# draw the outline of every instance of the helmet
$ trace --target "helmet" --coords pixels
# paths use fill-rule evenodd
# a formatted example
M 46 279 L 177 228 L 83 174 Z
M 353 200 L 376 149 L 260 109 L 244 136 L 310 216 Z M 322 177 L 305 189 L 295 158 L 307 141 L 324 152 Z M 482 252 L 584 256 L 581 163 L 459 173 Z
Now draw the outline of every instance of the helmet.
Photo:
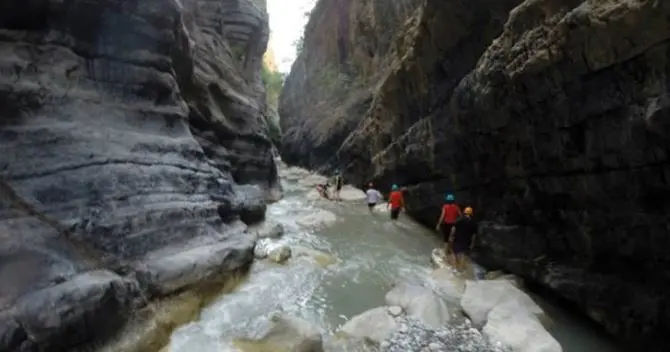
M 397 190 L 398 188 L 399 187 L 395 184 L 392 185 L 392 190 Z
M 466 207 L 464 210 L 464 214 L 470 216 L 474 215 L 473 214 L 473 209 L 470 207 Z
M 448 201 L 454 201 L 454 196 L 451 194 L 446 194 L 445 198 L 447 202 Z

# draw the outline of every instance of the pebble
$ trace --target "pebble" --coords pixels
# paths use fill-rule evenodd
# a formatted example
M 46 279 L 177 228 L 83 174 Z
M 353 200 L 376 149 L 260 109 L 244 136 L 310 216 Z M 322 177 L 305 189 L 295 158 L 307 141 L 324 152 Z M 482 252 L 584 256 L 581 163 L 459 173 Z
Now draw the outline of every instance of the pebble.
M 398 306 L 392 306 L 388 308 L 388 312 L 393 316 L 399 316 L 402 312 L 402 308 Z
M 436 330 L 427 327 L 416 320 L 410 317 L 404 315 L 396 318 L 400 326 L 395 333 L 390 336 L 380 344 L 380 352 L 407 352 L 411 351 L 432 352 L 440 352 L 444 351 L 457 352 L 509 352 L 509 350 L 497 344 L 492 344 L 476 329 L 472 328 L 467 320 L 461 324 L 446 326 Z

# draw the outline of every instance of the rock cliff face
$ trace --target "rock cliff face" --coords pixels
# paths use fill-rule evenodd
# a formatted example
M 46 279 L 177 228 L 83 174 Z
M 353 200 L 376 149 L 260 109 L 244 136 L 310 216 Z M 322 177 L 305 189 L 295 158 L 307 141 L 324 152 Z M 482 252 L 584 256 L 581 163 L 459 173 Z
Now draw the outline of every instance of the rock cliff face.
M 66 1 L 48 0 L 24 1 L 6 0 L 0 6 L 0 236 L 0 351 L 67 350 L 112 335 L 147 299 L 181 290 L 204 281 L 224 279 L 232 272 L 243 269 L 252 261 L 254 239 L 245 233 L 246 223 L 263 218 L 266 199 L 278 196 L 276 168 L 263 124 L 265 97 L 259 73 L 269 31 L 264 2 L 248 0 L 194 0 Z
M 375 1 L 322 0 L 316 7 L 306 31 L 303 50 L 290 73 L 281 98 L 284 160 L 311 167 L 342 168 L 348 181 L 359 184 L 372 180 L 386 188 L 392 182 L 406 185 L 407 210 L 415 219 L 434 227 L 445 191 L 453 191 L 460 203 L 474 206 L 482 225 L 477 252 L 478 259 L 489 266 L 502 267 L 532 279 L 575 304 L 614 335 L 635 345 L 635 349 L 662 350 L 668 346 L 662 332 L 670 331 L 669 269 L 670 229 L 670 1 L 452 0 L 406 2 L 413 12 L 395 12 L 395 7 Z M 325 94 L 317 73 L 333 65 L 340 76 L 364 77 L 360 90 L 350 88 Z M 368 67 L 371 72 L 353 71 L 351 67 Z

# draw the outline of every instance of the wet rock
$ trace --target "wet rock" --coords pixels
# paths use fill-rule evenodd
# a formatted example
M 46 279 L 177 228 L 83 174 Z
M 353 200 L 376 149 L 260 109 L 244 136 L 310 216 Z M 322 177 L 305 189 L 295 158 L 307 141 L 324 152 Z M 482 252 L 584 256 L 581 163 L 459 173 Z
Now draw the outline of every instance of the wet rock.
M 433 285 L 437 293 L 441 294 L 449 303 L 460 305 L 462 297 L 465 291 L 466 281 L 457 275 L 451 267 L 443 267 L 433 271 L 430 276 L 432 285 Z
M 305 215 L 301 218 L 295 221 L 297 224 L 306 227 L 316 228 L 328 226 L 332 224 L 336 221 L 336 217 L 334 213 L 326 210 L 319 209 L 312 213 Z
M 403 311 L 402 307 L 398 306 L 392 306 L 388 308 L 389 315 L 390 314 L 394 317 L 396 317 L 403 313 Z
M 562 352 L 562 347 L 544 327 L 534 314 L 529 314 L 525 307 L 520 307 L 517 301 L 508 301 L 494 307 L 488 314 L 486 324 L 483 329 L 484 334 L 494 341 L 499 341 L 508 346 L 515 352 Z
M 399 326 L 394 319 L 394 317 L 390 315 L 387 307 L 379 307 L 367 311 L 352 318 L 341 327 L 340 331 L 348 335 L 356 338 L 369 339 L 378 344 L 392 334 Z
M 389 292 L 385 295 L 385 300 L 388 305 L 402 307 L 406 312 L 414 317 L 426 326 L 436 329 L 446 324 L 451 318 L 449 310 L 446 301 L 429 288 L 417 285 L 407 283 L 403 283 L 396 286 Z
M 38 342 L 49 350 L 57 351 L 69 349 L 101 337 L 100 333 L 109 336 L 123 326 L 133 307 L 133 302 L 139 293 L 139 288 L 132 282 L 126 280 L 108 271 L 94 271 L 78 275 L 63 283 L 26 295 L 16 304 L 16 319 L 31 339 Z M 15 330 L 14 337 L 19 339 L 22 334 L 20 330 Z
M 305 352 L 323 352 L 322 336 L 319 330 L 315 328 L 313 324 L 304 320 L 288 315 L 273 315 L 270 320 L 270 327 L 258 338 L 250 339 L 246 338 L 242 339 L 235 339 L 234 344 L 237 348 L 243 352 L 270 351 Z
M 268 259 L 276 263 L 283 263 L 290 258 L 292 253 L 290 247 L 286 245 L 281 245 L 271 250 L 268 254 Z
M 144 284 L 148 285 L 150 294 L 154 296 L 161 296 L 190 286 L 202 282 L 209 282 L 226 281 L 230 274 L 239 268 L 243 268 L 251 262 L 254 252 L 254 240 L 246 236 L 236 236 L 226 242 L 201 246 L 186 250 L 162 253 L 147 260 L 139 271 L 139 276 Z
M 362 201 L 362 200 L 366 199 L 366 195 L 364 191 L 362 190 L 349 185 L 344 185 L 340 192 L 340 196 L 341 200 L 346 201 Z
M 506 280 L 483 280 L 481 281 L 468 281 L 461 301 L 461 305 L 465 312 L 476 326 L 483 326 L 490 311 L 497 306 L 501 304 L 514 304 L 518 311 L 522 314 L 526 314 L 540 317 L 544 315 L 543 310 L 525 293 Z

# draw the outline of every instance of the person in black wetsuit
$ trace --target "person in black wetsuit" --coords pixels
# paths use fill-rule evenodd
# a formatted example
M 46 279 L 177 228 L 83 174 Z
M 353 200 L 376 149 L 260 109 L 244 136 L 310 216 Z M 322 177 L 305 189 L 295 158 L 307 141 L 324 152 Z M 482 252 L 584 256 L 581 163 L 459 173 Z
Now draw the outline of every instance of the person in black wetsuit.
M 339 200 L 341 200 L 340 193 L 341 190 L 343 185 L 343 181 L 342 176 L 341 176 L 339 171 L 335 171 L 335 178 L 334 182 L 335 186 L 335 190 L 333 198 Z
M 450 238 L 449 237 L 450 246 L 455 256 L 455 265 L 456 269 L 462 272 L 465 270 L 466 258 L 468 256 L 474 245 L 478 226 L 475 220 L 472 218 L 473 214 L 473 209 L 470 207 L 466 207 L 463 212 L 463 216 L 457 220 L 452 228 Z

